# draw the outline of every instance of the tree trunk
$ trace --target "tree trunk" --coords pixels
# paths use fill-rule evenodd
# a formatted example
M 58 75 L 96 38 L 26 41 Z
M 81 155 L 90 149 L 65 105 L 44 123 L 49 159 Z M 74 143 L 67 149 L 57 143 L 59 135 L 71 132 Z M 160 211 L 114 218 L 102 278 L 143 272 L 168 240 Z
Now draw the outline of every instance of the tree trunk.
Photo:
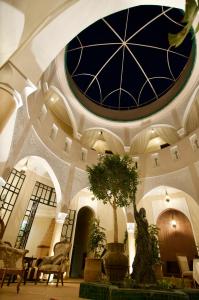
M 114 243 L 118 243 L 118 229 L 117 214 L 117 207 L 113 202 L 112 208 L 113 206 L 113 214 L 114 230 Z
M 137 284 L 152 284 L 156 283 L 156 280 L 153 268 L 152 253 L 152 248 L 151 241 L 148 229 L 148 221 L 147 221 L 144 208 L 141 208 L 138 213 L 135 201 L 133 201 L 134 211 L 134 216 L 136 223 L 137 227 L 136 242 L 136 253 L 133 264 L 133 271 L 131 275 L 131 277 L 135 280 Z

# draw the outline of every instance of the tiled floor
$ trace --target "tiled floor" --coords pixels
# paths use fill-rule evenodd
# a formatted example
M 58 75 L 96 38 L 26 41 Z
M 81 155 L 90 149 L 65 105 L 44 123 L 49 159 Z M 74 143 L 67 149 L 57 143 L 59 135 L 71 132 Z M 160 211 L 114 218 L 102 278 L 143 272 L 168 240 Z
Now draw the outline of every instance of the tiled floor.
M 49 284 L 48 286 L 44 283 L 39 283 L 35 286 L 34 283 L 28 282 L 25 286 L 21 283 L 19 295 L 16 292 L 16 284 L 13 283 L 9 286 L 8 286 L 4 284 L 2 288 L 0 290 L 0 299 L 3 300 L 13 300 L 17 299 L 22 300 L 76 300 L 83 299 L 78 297 L 79 293 L 79 282 L 81 281 L 72 280 L 74 281 L 69 281 L 65 282 L 63 288 L 60 284 L 57 288 L 54 284 Z

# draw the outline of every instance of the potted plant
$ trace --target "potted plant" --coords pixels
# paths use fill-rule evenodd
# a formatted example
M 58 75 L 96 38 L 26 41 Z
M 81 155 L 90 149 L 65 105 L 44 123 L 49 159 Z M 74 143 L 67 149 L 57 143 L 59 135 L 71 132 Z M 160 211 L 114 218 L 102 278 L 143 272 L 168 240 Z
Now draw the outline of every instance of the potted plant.
M 153 267 L 155 274 L 155 276 L 157 280 L 162 278 L 163 276 L 162 267 L 162 263 L 160 257 L 160 253 L 158 237 L 159 228 L 154 224 L 150 224 L 148 228 L 149 234 L 151 239 L 152 251 L 152 259 Z
M 125 207 L 129 206 L 132 202 L 134 198 L 131 196 L 137 191 L 138 177 L 137 170 L 131 158 L 126 155 L 121 157 L 117 154 L 113 154 L 111 155 L 104 155 L 100 157 L 99 162 L 91 167 L 87 166 L 88 178 L 89 178 L 90 188 L 97 200 L 101 201 L 105 204 L 109 203 L 112 207 L 113 211 L 114 235 L 113 239 L 113 243 L 107 244 L 107 252 L 104 259 L 105 263 L 105 268 L 107 276 L 110 281 L 118 281 L 122 280 L 126 274 L 128 267 L 128 258 L 123 254 L 124 248 L 122 243 L 118 243 L 118 232 L 117 209 L 119 207 Z
M 106 243 L 106 239 L 105 230 L 104 228 L 100 226 L 100 222 L 98 218 L 93 218 L 90 223 L 89 229 L 88 244 L 88 256 L 86 259 L 84 273 L 84 280 L 87 281 L 100 281 L 101 277 L 101 264 L 102 266 L 101 256 L 104 250 Z

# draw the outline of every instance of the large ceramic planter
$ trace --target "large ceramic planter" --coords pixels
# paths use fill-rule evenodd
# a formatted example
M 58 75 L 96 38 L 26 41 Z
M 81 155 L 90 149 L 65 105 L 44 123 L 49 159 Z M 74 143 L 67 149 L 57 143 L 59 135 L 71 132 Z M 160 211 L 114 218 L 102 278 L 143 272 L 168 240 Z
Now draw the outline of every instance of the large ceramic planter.
M 105 273 L 106 271 L 107 279 L 111 282 L 116 282 L 123 281 L 126 274 L 127 274 L 128 268 L 128 259 L 126 255 L 124 255 L 124 244 L 120 243 L 108 243 L 107 246 L 107 251 L 104 257 Z
M 163 278 L 162 264 L 161 263 L 157 263 L 153 265 L 153 269 L 155 274 L 156 280 L 159 280 Z
M 93 258 L 86 258 L 85 262 L 84 275 L 84 281 L 87 282 L 96 282 L 101 280 L 101 276 L 102 272 L 101 271 L 102 263 L 101 259 Z

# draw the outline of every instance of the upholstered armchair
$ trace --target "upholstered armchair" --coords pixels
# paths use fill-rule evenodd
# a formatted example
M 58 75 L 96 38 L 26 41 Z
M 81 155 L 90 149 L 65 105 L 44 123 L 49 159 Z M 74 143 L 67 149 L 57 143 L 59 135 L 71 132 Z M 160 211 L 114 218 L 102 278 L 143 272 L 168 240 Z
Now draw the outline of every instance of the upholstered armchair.
M 17 285 L 17 294 L 19 291 L 21 282 L 23 278 L 24 272 L 24 260 L 25 254 L 29 251 L 27 250 L 23 250 L 14 248 L 10 246 L 6 243 L 4 243 L 0 241 L 0 273 L 2 274 L 1 283 L 1 288 L 2 288 L 6 275 L 15 275 L 19 276 L 19 279 Z
M 67 270 L 69 266 L 69 254 L 71 246 L 71 244 L 65 239 L 55 244 L 54 249 L 54 256 L 46 257 L 44 257 L 41 263 L 38 267 L 37 275 L 36 277 L 35 284 L 36 284 L 39 278 L 41 273 L 50 275 L 48 277 L 47 284 L 48 284 L 50 277 L 51 274 L 56 274 L 57 278 L 57 282 L 56 286 L 58 286 L 58 285 L 60 278 L 63 286 L 63 275 Z
M 193 281 L 193 285 L 195 288 L 195 282 L 193 278 L 193 271 L 190 270 L 187 257 L 183 255 L 177 255 L 177 259 L 179 266 L 183 283 L 184 285 L 184 278 L 189 278 Z

